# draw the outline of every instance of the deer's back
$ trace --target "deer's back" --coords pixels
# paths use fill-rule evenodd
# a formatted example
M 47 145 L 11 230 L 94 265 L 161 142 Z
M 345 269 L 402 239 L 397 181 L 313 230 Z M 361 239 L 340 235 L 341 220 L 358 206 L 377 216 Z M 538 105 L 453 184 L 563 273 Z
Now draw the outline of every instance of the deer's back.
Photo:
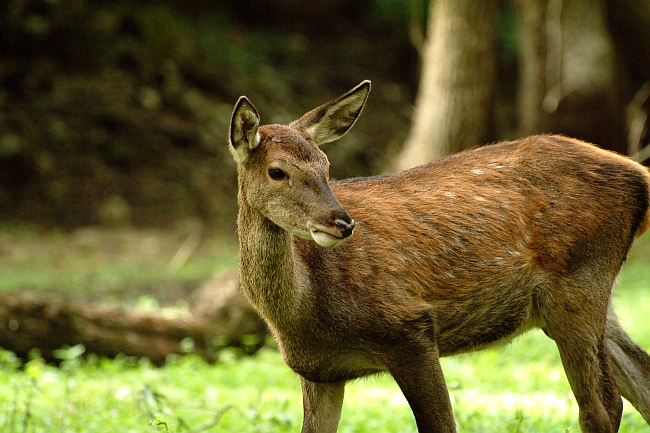
M 580 141 L 558 136 L 537 136 L 517 141 L 499 143 L 468 151 L 393 175 L 375 178 L 344 181 L 332 187 L 334 193 L 357 221 L 360 236 L 356 236 L 357 243 L 365 245 L 369 237 L 380 243 L 408 244 L 413 246 L 417 256 L 429 248 L 438 254 L 438 259 L 450 259 L 457 263 L 456 257 L 447 257 L 444 251 L 482 259 L 486 256 L 516 255 L 528 248 L 542 268 L 548 270 L 570 270 L 572 259 L 580 250 L 608 240 L 608 236 L 615 234 L 626 239 L 617 255 L 625 254 L 638 230 L 645 220 L 649 203 L 649 176 L 647 170 L 626 158 Z

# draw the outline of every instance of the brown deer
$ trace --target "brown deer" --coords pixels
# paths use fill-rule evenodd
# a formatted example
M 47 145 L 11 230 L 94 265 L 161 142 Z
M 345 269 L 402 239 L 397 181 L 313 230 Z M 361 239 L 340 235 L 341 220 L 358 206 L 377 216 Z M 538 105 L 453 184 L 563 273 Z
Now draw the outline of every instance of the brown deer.
M 583 433 L 618 431 L 622 410 L 622 393 L 650 424 L 650 358 L 622 329 L 611 306 L 612 287 L 633 241 L 650 226 L 650 175 L 645 168 L 629 159 L 568 137 L 545 135 L 485 146 L 391 175 L 329 183 L 329 161 L 318 145 L 340 138 L 352 127 L 369 97 L 370 81 L 364 81 L 346 94 L 311 111 L 289 125 L 261 125 L 258 111 L 245 96 L 238 100 L 231 119 L 229 147 L 238 165 L 239 200 L 240 281 L 244 293 L 272 330 L 288 366 L 301 377 L 304 410 L 303 433 L 331 433 L 337 431 L 346 381 L 388 371 L 399 385 L 413 411 L 419 432 L 453 432 L 456 428 L 439 357 L 472 351 L 509 340 L 532 328 L 541 328 L 557 345 L 571 387 L 579 405 L 579 420 Z

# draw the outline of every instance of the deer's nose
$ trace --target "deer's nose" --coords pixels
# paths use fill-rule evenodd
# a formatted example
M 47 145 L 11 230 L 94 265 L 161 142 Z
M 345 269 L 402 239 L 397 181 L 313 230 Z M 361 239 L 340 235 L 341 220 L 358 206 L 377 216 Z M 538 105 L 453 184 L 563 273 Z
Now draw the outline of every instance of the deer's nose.
M 342 238 L 346 238 L 352 235 L 355 226 L 355 222 L 350 216 L 348 221 L 339 218 L 335 220 L 335 225 L 339 230 L 341 234 Z

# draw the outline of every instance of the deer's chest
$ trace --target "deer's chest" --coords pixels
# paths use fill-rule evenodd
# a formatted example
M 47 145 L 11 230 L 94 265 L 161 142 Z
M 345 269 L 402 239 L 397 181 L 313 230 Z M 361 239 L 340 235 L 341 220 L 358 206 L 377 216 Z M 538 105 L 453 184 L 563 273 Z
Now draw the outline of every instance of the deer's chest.
M 292 330 L 273 329 L 286 364 L 295 372 L 310 381 L 330 383 L 350 380 L 384 371 L 385 368 L 376 356 L 376 351 L 372 349 L 372 344 L 362 338 L 345 332 L 341 329 L 329 329 L 322 323 L 315 321 L 308 321 L 308 323 L 297 324 Z

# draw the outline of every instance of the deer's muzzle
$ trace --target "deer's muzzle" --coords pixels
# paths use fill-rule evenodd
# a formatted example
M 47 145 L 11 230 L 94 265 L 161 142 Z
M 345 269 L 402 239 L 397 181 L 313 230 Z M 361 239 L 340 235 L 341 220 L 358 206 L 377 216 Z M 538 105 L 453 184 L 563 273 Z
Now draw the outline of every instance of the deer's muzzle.
M 313 222 L 309 224 L 310 234 L 315 242 L 324 247 L 332 247 L 338 245 L 345 239 L 351 236 L 355 226 L 355 222 L 348 213 L 341 209 L 341 211 L 331 216 L 328 223 L 324 224 Z

